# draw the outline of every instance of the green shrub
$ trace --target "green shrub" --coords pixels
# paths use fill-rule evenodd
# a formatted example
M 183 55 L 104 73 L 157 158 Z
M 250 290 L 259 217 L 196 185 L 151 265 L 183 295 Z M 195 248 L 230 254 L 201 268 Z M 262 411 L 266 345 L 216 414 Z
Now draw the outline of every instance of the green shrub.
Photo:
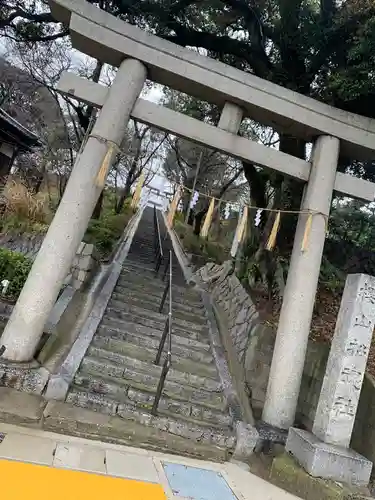
M 32 265 L 32 261 L 20 253 L 11 251 L 6 249 L 0 248 L 0 282 L 6 279 L 11 281 L 7 290 L 6 297 L 12 299 L 16 299 L 20 293 L 26 280 Z
M 116 242 L 118 241 L 127 225 L 132 215 L 133 214 L 129 206 L 127 209 L 119 214 L 112 212 L 103 213 L 99 219 L 90 221 L 89 225 L 84 238 L 84 241 L 88 243 L 93 243 L 98 251 L 102 258 L 106 258 L 111 252 Z
M 229 258 L 229 249 L 221 243 L 199 237 L 193 233 L 192 227 L 177 220 L 175 222 L 175 229 L 186 252 L 192 254 L 196 257 L 200 257 L 206 261 L 211 261 L 220 264 Z

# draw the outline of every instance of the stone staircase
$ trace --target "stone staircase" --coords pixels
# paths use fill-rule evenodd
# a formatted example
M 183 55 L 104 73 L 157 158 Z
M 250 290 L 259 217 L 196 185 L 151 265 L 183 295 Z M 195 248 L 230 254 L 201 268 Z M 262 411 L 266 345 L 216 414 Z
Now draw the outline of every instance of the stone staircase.
M 155 278 L 154 267 L 152 209 L 146 209 L 133 241 L 128 257 L 98 329 L 69 390 L 66 401 L 70 404 L 122 419 L 129 424 L 129 442 L 135 445 L 221 460 L 228 459 L 235 446 L 235 434 L 209 343 L 207 319 L 199 293 L 185 286 L 181 270 L 176 258 L 173 259 L 173 312 L 172 367 L 168 374 L 158 409 L 158 417 L 150 414 L 161 372 L 161 367 L 153 364 L 167 317 L 167 302 L 163 313 L 158 312 L 165 285 L 160 276 Z M 170 244 L 168 239 L 165 244 L 167 252 Z

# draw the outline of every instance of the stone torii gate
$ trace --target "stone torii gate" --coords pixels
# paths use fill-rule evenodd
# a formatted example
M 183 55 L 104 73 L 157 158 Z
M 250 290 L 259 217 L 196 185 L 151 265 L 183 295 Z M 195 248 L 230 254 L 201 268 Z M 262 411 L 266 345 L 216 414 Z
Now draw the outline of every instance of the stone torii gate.
M 59 207 L 2 337 L 2 343 L 6 346 L 5 359 L 22 362 L 31 360 L 41 337 L 45 323 L 58 295 L 79 243 L 83 236 L 102 187 L 97 184 L 98 174 L 110 153 L 112 158 L 123 137 L 130 117 L 232 156 L 307 182 L 301 209 L 324 214 L 313 217 L 308 250 L 301 252 L 301 246 L 307 214 L 299 215 L 284 298 L 282 306 L 263 417 L 264 421 L 274 426 L 286 429 L 293 425 L 302 374 L 326 231 L 325 216 L 329 215 L 333 190 L 348 196 L 373 202 L 375 194 L 375 184 L 336 171 L 339 154 L 355 159 L 372 159 L 375 155 L 375 121 L 339 110 L 151 35 L 100 10 L 83 0 L 49 0 L 54 18 L 69 25 L 73 47 L 101 61 L 118 67 L 116 77 L 110 89 L 68 73 L 62 76 L 59 87 L 66 94 L 98 107 L 101 111 L 82 154 L 78 157 Z M 220 106 L 222 110 L 218 128 L 139 98 L 146 78 Z M 314 142 L 313 158 L 311 163 L 237 136 L 242 117 L 250 117 L 277 130 Z

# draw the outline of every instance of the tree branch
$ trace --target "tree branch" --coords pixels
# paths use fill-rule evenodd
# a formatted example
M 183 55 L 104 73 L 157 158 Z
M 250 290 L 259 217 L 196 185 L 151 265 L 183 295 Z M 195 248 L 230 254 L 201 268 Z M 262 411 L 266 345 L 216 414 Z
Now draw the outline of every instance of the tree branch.
M 267 60 L 261 60 L 258 55 L 247 43 L 239 40 L 233 39 L 228 36 L 224 35 L 219 36 L 208 32 L 199 31 L 191 28 L 187 28 L 175 22 L 173 24 L 173 30 L 177 34 L 165 36 L 163 38 L 183 46 L 200 47 L 217 54 L 230 54 L 238 58 L 247 62 L 251 67 L 256 75 L 266 79 L 272 67 L 271 63 Z

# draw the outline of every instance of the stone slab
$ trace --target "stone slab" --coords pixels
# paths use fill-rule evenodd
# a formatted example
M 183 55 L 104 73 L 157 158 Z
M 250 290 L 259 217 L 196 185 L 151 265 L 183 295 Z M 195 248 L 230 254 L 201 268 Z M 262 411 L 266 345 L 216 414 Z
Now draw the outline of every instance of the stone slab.
M 152 458 L 140 455 L 127 454 L 113 450 L 106 450 L 106 466 L 107 474 L 114 476 L 156 483 L 158 482 L 158 474 L 154 464 Z
M 364 457 L 350 449 L 324 443 L 311 433 L 300 429 L 290 428 L 285 448 L 310 475 L 323 478 L 355 485 L 367 485 L 369 481 L 372 469 L 372 463 Z
M 0 458 L 7 459 L 30 462 L 43 465 L 52 465 L 54 457 L 54 453 L 56 448 L 56 442 L 50 439 L 31 436 L 25 436 L 18 434 L 13 434 L 11 433 L 6 435 L 3 441 L 0 445 Z
M 53 466 L 97 473 L 106 473 L 105 458 L 105 450 L 88 446 L 79 446 L 66 443 L 59 443 L 57 445 L 53 462 Z
M 47 403 L 42 396 L 21 392 L 5 387 L 0 387 L 0 420 L 4 422 L 15 424 L 31 424 L 38 425 L 43 415 L 43 411 Z
M 115 417 L 98 412 L 92 411 L 66 403 L 55 401 L 49 402 L 44 412 L 43 429 L 50 431 L 109 442 L 118 444 L 143 447 L 152 450 L 180 453 L 184 455 L 219 461 L 225 461 L 228 457 L 227 451 L 214 445 L 207 445 L 191 439 L 187 439 L 164 431 L 115 416 Z

